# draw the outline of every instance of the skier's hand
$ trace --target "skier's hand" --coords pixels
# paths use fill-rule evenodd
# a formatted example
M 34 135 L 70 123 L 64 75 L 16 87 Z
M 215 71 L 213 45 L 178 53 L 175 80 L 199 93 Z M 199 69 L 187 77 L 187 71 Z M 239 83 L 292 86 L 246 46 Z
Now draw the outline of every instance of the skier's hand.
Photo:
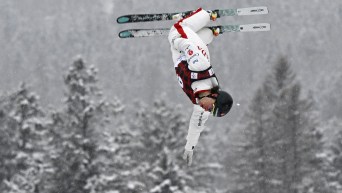
M 186 160 L 188 166 L 191 166 L 193 157 L 193 150 L 189 150 L 185 149 L 183 156 L 183 159 Z

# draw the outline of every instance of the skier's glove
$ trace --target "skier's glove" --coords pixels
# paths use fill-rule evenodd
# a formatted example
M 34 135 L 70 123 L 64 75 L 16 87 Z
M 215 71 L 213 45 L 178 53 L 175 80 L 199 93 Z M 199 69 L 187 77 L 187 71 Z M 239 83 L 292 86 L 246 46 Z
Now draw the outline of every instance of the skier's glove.
M 183 158 L 187 163 L 188 166 L 191 166 L 193 157 L 193 150 L 189 150 L 185 149 L 183 156 Z

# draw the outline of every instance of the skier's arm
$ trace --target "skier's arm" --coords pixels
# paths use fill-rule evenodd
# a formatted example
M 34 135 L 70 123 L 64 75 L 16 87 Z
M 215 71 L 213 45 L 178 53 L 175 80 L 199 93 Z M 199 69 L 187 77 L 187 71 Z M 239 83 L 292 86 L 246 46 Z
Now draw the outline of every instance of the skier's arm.
M 203 111 L 205 110 L 198 105 L 194 105 L 193 113 L 192 113 L 189 126 L 188 133 L 186 138 L 187 142 L 185 148 L 187 150 L 191 150 L 197 145 L 200 135 L 200 133 L 204 130 L 205 126 L 204 125 L 208 118 L 210 114 L 209 112 Z
M 185 146 L 185 150 L 183 155 L 183 159 L 187 161 L 188 166 L 191 166 L 193 157 L 193 150 L 197 144 L 201 133 L 205 127 L 204 125 L 210 113 L 205 111 L 198 105 L 194 105 L 194 109 L 191 117 L 189 127 L 188 134 L 186 138 L 187 142 Z

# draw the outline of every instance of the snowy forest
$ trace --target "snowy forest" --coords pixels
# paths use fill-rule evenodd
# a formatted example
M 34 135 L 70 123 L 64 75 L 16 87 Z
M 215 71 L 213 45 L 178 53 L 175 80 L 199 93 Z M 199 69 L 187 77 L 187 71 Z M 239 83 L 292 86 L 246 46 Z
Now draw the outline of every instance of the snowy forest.
M 139 0 L 86 0 L 78 1 L 58 0 L 0 0 L 0 43 L 2 48 L 0 54 L 0 193 L 342 193 L 342 54 L 341 24 L 342 20 L 342 2 L 338 0 L 323 1 L 313 0 L 296 1 L 246 0 L 199 0 L 195 1 Z M 222 118 L 210 117 L 195 149 L 193 165 L 189 167 L 182 158 L 192 109 L 192 105 L 177 83 L 169 45 L 166 36 L 143 38 L 119 39 L 119 31 L 130 28 L 144 28 L 171 27 L 173 21 L 126 24 L 116 24 L 116 18 L 121 15 L 136 13 L 161 13 L 194 10 L 200 7 L 209 9 L 249 7 L 266 5 L 270 11 L 268 15 L 218 18 L 215 24 L 271 23 L 271 32 L 226 33 L 217 37 L 209 47 L 213 67 L 223 88 L 233 95 L 234 103 L 231 113 Z

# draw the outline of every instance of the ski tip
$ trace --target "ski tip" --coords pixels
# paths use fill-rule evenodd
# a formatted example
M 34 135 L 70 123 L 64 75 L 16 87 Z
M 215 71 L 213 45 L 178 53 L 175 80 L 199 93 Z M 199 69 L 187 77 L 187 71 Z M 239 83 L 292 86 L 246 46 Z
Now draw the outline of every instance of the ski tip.
M 132 35 L 133 34 L 128 31 L 127 30 L 119 32 L 119 34 L 118 34 L 120 38 L 126 38 L 135 37 Z
M 121 24 L 126 23 L 130 21 L 129 17 L 125 16 L 121 16 L 117 18 L 117 23 Z

